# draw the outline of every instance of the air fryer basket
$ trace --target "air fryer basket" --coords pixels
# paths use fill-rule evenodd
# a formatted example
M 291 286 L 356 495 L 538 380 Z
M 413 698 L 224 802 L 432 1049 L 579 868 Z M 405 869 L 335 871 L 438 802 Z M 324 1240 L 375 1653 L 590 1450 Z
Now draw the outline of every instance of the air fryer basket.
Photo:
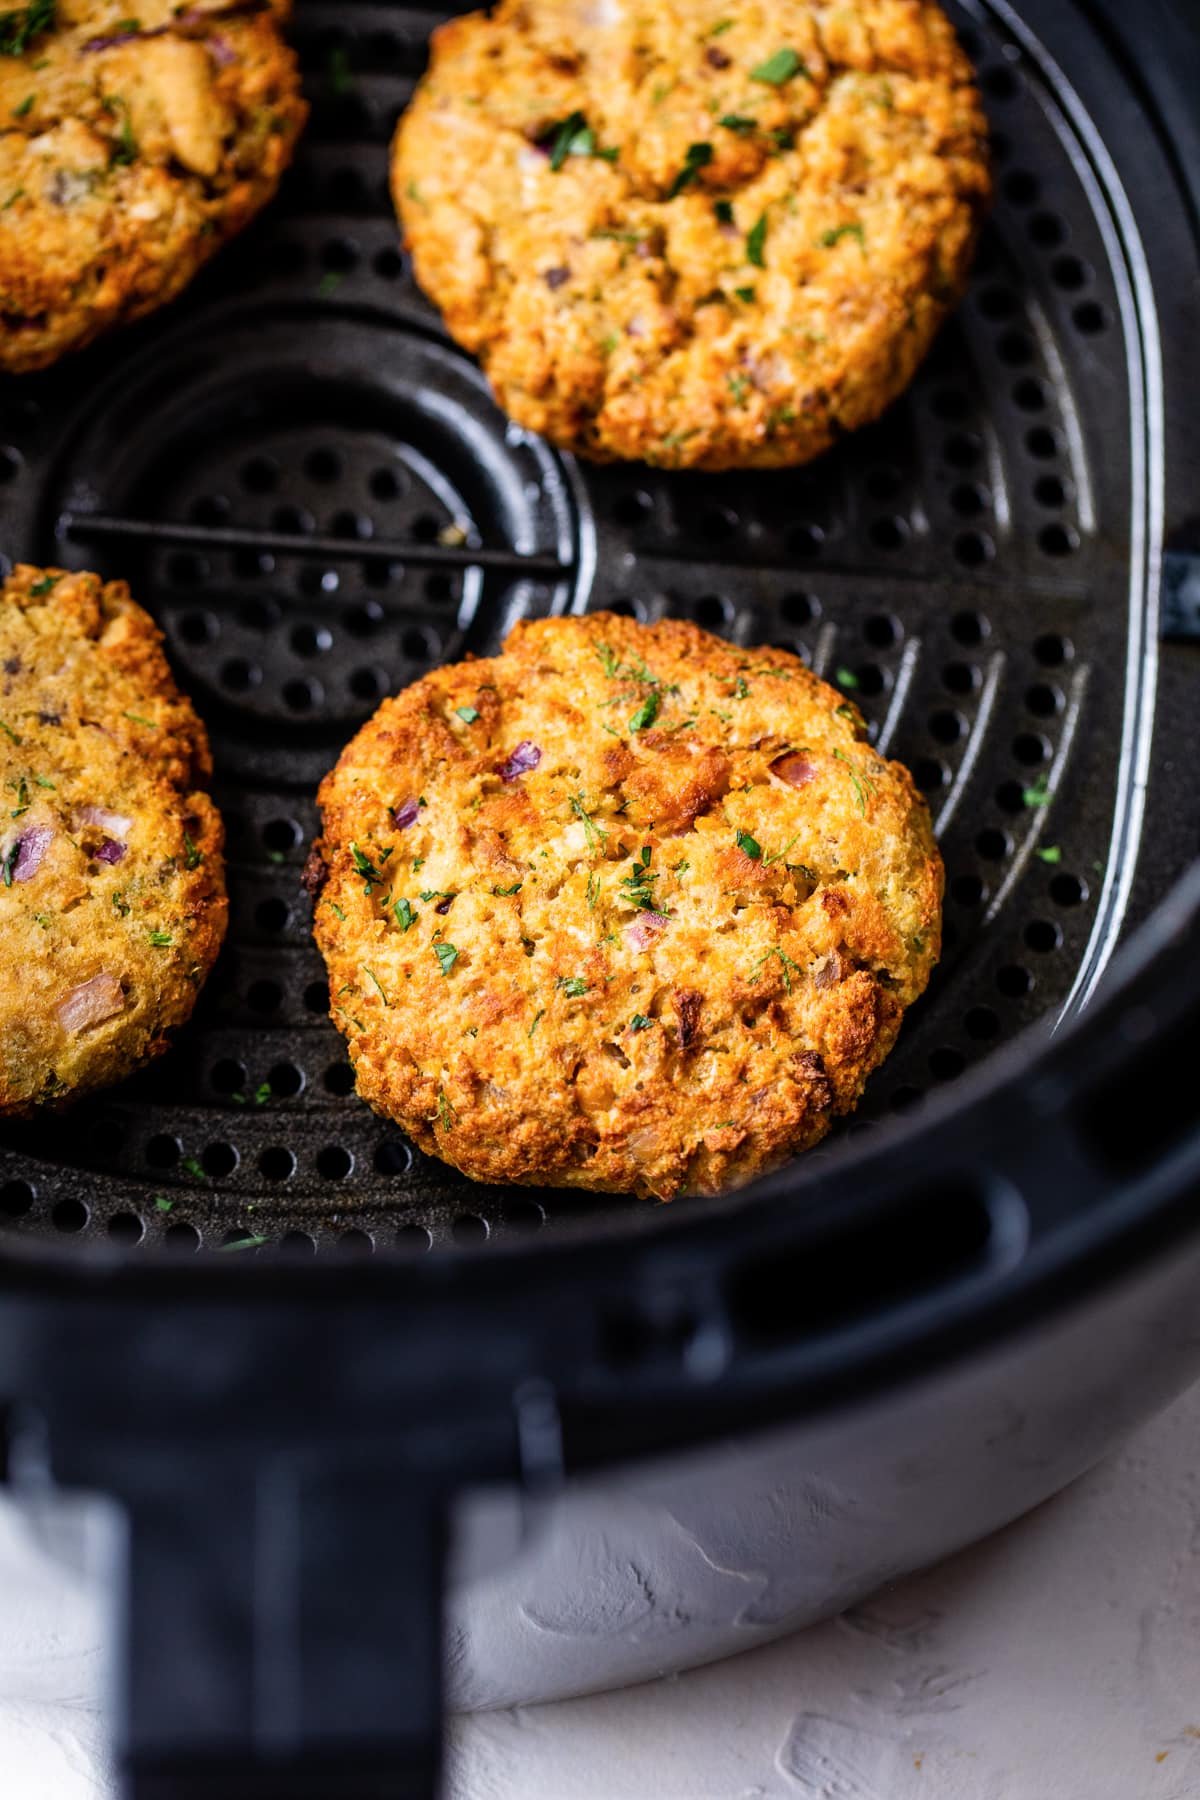
M 967 297 L 908 394 L 885 418 L 809 468 L 769 475 L 709 477 L 577 464 L 504 421 L 475 366 L 446 341 L 401 252 L 386 186 L 388 136 L 422 66 L 434 13 L 358 0 L 300 0 L 295 27 L 315 111 L 278 205 L 172 309 L 55 370 L 0 390 L 0 540 L 8 557 L 122 575 L 164 626 L 173 666 L 210 726 L 230 843 L 231 938 L 193 1023 L 159 1067 L 71 1116 L 2 1134 L 0 1204 L 13 1228 L 190 1249 L 258 1238 L 295 1248 L 418 1249 L 584 1220 L 599 1210 L 577 1194 L 504 1193 L 475 1186 L 422 1155 L 356 1101 L 297 877 L 315 827 L 315 784 L 377 700 L 443 659 L 492 652 L 515 617 L 610 607 L 647 619 L 680 614 L 744 643 L 796 649 L 861 703 L 878 747 L 908 762 L 929 798 L 948 869 L 945 961 L 851 1129 L 912 1106 L 1040 1016 L 1069 1014 L 1087 1000 L 1125 926 L 1135 877 L 1146 878 L 1144 814 L 1157 662 L 1161 460 L 1153 318 L 1131 224 L 1053 82 L 989 5 L 955 10 L 993 118 L 997 198 Z

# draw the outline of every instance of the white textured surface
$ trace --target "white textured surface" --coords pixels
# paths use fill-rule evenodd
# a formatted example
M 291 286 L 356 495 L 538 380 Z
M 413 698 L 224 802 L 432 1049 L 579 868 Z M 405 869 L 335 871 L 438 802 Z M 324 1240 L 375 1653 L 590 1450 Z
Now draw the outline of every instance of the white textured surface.
M 1136 1437 L 1122 1453 L 1027 1520 L 926 1574 L 897 1584 L 848 1617 L 722 1665 L 627 1693 L 465 1719 L 452 1732 L 450 1800 L 891 1800 L 1194 1800 L 1200 1792 L 1200 1399 L 1197 1387 Z M 100 1611 L 93 1595 L 9 1508 L 0 1507 L 0 1794 L 4 1800 L 112 1800 L 102 1751 Z

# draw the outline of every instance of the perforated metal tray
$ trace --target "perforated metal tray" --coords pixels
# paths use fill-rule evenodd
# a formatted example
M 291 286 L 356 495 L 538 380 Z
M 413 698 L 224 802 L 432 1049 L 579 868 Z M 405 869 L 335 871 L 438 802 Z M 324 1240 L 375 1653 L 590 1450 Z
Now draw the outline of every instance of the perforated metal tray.
M 70 1116 L 0 1133 L 0 1213 L 8 1226 L 193 1248 L 260 1237 L 296 1248 L 422 1249 L 607 1214 L 625 1203 L 479 1188 L 424 1157 L 355 1099 L 297 876 L 315 826 L 314 785 L 382 695 L 462 652 L 491 653 L 516 616 L 611 607 L 646 619 L 682 615 L 742 642 L 786 645 L 855 694 L 880 748 L 907 761 L 930 800 L 948 869 L 945 959 L 851 1129 L 912 1106 L 1036 1018 L 1084 1004 L 1121 934 L 1138 860 L 1156 673 L 1156 365 L 1135 236 L 1099 147 L 1065 105 L 1063 85 L 984 3 L 951 9 L 977 65 L 992 121 L 998 197 L 966 299 L 906 397 L 881 421 L 809 468 L 766 476 L 698 476 L 576 464 L 508 424 L 413 284 L 386 194 L 387 143 L 440 14 L 392 5 L 300 0 L 295 27 L 315 111 L 278 204 L 176 306 L 52 372 L 0 385 L 0 541 L 8 557 L 123 575 L 164 626 L 173 667 L 210 725 L 229 840 L 232 929 L 194 1021 L 159 1067 Z

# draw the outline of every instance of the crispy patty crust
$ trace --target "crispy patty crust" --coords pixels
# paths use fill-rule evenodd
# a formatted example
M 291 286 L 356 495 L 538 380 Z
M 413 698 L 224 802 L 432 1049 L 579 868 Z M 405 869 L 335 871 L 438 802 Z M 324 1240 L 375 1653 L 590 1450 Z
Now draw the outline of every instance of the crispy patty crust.
M 134 319 L 175 297 L 218 248 L 252 218 L 273 195 L 306 115 L 295 58 L 280 34 L 291 0 L 195 0 L 186 7 L 160 0 L 37 0 L 0 16 L 0 369 L 23 371 L 44 367 L 115 324 Z
M 120 582 L 21 565 L 0 589 L 0 1088 L 0 1115 L 23 1114 L 117 1080 L 166 1048 L 168 1032 L 187 1018 L 224 935 L 227 913 L 220 818 L 204 787 L 212 767 L 204 728 L 170 676 L 156 626 Z
M 640 9 L 616 0 L 503 0 L 494 12 L 454 19 L 434 32 L 431 67 L 400 125 L 393 150 L 393 190 L 417 276 L 457 341 L 481 358 L 500 402 L 518 422 L 585 456 L 711 469 L 799 464 L 880 413 L 910 380 L 942 319 L 962 291 L 989 182 L 985 122 L 969 65 L 946 18 L 931 0 L 863 0 L 851 7 L 812 0 L 767 0 L 729 9 L 723 0 L 666 0 Z
M 317 940 L 329 967 L 332 1017 L 347 1037 L 360 1095 L 421 1145 L 477 1180 L 561 1185 L 668 1197 L 738 1184 L 820 1139 L 892 1046 L 905 1008 L 924 989 L 939 950 L 942 871 L 925 805 L 906 770 L 871 751 L 859 713 L 787 652 L 736 648 L 680 621 L 644 627 L 610 614 L 516 625 L 499 657 L 438 669 L 384 704 L 350 744 L 320 790 L 324 832 L 309 863 Z

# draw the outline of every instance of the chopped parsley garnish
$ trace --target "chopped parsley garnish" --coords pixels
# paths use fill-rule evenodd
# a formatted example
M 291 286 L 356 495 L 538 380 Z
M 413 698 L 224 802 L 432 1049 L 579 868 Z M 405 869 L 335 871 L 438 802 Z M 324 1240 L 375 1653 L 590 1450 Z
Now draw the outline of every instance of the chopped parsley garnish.
M 200 1162 L 194 1157 L 188 1157 L 183 1159 L 180 1165 L 185 1172 L 200 1180 L 206 1179 L 206 1173 Z
M 519 892 L 523 886 L 523 882 L 519 881 L 507 887 L 493 887 L 492 892 L 495 897 L 509 897 Z
M 635 733 L 653 725 L 660 711 L 660 696 L 656 687 L 645 698 L 642 703 L 629 720 L 629 729 Z
M 343 273 L 338 271 L 327 271 L 322 276 L 317 286 L 316 293 L 319 299 L 330 298 L 340 287 L 344 278 Z
M 134 136 L 127 102 L 118 95 L 104 98 L 103 103 L 106 109 L 118 119 L 116 145 L 112 153 L 111 160 L 115 166 L 128 166 L 136 160 L 138 155 L 138 146 Z
M 568 155 L 591 156 L 597 154 L 595 135 L 581 111 L 575 111 L 554 128 L 550 143 L 550 168 L 557 173 L 563 166 Z
M 719 21 L 710 28 L 706 35 L 710 38 L 714 38 L 723 34 L 732 28 L 735 21 L 731 18 L 726 18 Z
M 766 867 L 783 860 L 801 834 L 796 832 L 780 851 L 765 855 L 762 864 Z
M 237 1252 L 260 1247 L 268 1241 L 265 1234 L 256 1233 L 243 1236 L 222 1244 L 216 1248 L 222 1253 Z
M 747 116 L 730 113 L 721 116 L 718 121 L 719 126 L 741 135 L 746 135 L 753 132 L 757 127 L 756 120 Z
M 654 1021 L 650 1018 L 640 1013 L 635 1013 L 630 1020 L 629 1029 L 634 1032 L 639 1032 L 649 1028 L 653 1025 Z
M 667 193 L 666 199 L 672 199 L 697 178 L 701 170 L 713 161 L 713 146 L 707 142 L 697 142 L 688 146 L 683 165 L 675 177 Z
M 729 200 L 717 200 L 714 204 L 714 214 L 719 223 L 731 226 L 734 222 L 734 216 L 732 204 Z
M 453 900 L 456 896 L 456 892 L 443 890 L 422 890 L 419 897 L 423 903 L 427 903 L 434 899 Z
M 586 892 L 587 903 L 590 910 L 594 910 L 600 889 L 599 876 L 593 871 L 588 877 Z
M 205 857 L 186 830 L 184 834 L 185 856 L 185 868 L 190 871 L 195 869 L 203 863 Z
M 119 916 L 125 917 L 129 915 L 130 908 L 124 897 L 122 890 L 115 890 L 112 895 L 112 906 Z
M 341 922 L 345 922 L 346 916 L 344 911 L 337 903 L 330 901 L 328 903 L 330 909 Z
M 154 1196 L 153 1203 L 155 1208 L 159 1213 L 166 1214 L 172 1211 L 174 1204 L 173 1200 L 163 1194 Z
M 444 977 L 448 976 L 459 955 L 458 948 L 446 942 L 440 942 L 432 946 L 440 966 L 441 973 Z
M 824 247 L 833 247 L 845 237 L 853 237 L 857 239 L 860 248 L 865 256 L 865 238 L 864 229 L 861 223 L 854 222 L 842 224 L 824 231 L 820 234 L 819 243 Z
M 736 681 L 732 697 L 740 699 L 747 698 L 751 690 L 744 677 L 739 676 Z
M 742 405 L 750 388 L 750 384 L 747 377 L 739 372 L 735 372 L 727 375 L 727 383 L 735 405 Z
M 21 846 L 19 838 L 10 847 L 6 853 L 3 862 L 3 881 L 5 888 L 13 886 L 13 871 L 20 853 Z
M 595 822 L 584 806 L 582 795 L 571 795 L 570 802 L 573 813 L 583 822 L 587 847 L 592 850 L 603 846 L 607 838 L 607 831 Z
M 626 903 L 645 911 L 662 911 L 655 899 L 654 888 L 658 875 L 650 870 L 651 846 L 645 845 L 633 860 L 631 873 L 623 878 L 620 885 L 625 891 L 622 897 Z
M 588 983 L 581 977 L 575 976 L 573 977 L 557 977 L 556 982 L 556 987 L 563 991 L 570 999 L 580 997 L 588 992 Z
M 372 885 L 382 883 L 384 879 L 382 868 L 376 866 L 356 842 L 351 841 L 350 847 L 354 869 L 364 880 L 364 893 L 369 895 Z M 379 859 L 381 866 L 393 852 L 389 850 L 380 853 Z
M 750 79 L 758 82 L 777 87 L 783 85 L 799 74 L 809 78 L 809 73 L 799 54 L 791 46 L 780 48 L 750 71 Z
M 746 260 L 751 264 L 760 268 L 765 266 L 764 253 L 768 220 L 764 211 L 746 237 Z
M 737 847 L 748 857 L 756 861 L 762 859 L 762 848 L 758 841 L 750 834 L 738 828 L 735 833 Z
M 467 706 L 455 708 L 457 716 L 466 724 L 471 724 L 477 721 L 480 716 L 478 710 L 473 707 Z
M 862 775 L 849 758 L 839 749 L 835 748 L 832 755 L 847 766 L 854 787 L 859 813 L 865 816 L 866 810 L 866 794 L 869 790 L 874 795 L 874 789 L 868 778 Z
M 404 934 L 417 922 L 419 914 L 415 912 L 409 900 L 405 898 L 399 898 L 393 904 L 393 911 L 398 925 Z
M 735 297 L 747 304 L 753 303 L 756 299 L 756 289 L 752 286 L 740 286 L 734 289 Z
M 174 943 L 173 934 L 159 930 L 153 930 L 148 935 L 148 940 L 154 947 L 169 947 Z
M 256 1106 L 264 1106 L 272 1096 L 273 1090 L 270 1081 L 264 1081 L 254 1090 L 253 1101 Z
M 776 944 L 765 952 L 758 960 L 754 967 L 753 973 L 757 976 L 770 957 L 774 956 L 779 959 L 786 991 L 790 994 L 792 990 L 790 975 L 792 971 L 799 973 L 799 966 Z
M 10 817 L 14 819 L 21 817 L 29 808 L 28 784 L 23 776 L 16 785 L 17 806 L 10 813 Z
M 125 711 L 123 715 L 131 721 L 151 730 L 156 729 L 155 721 L 149 719 L 142 715 L 129 711 Z
M 390 1001 L 384 988 L 375 971 L 364 965 L 364 972 L 370 979 L 379 994 L 385 1008 L 390 1007 Z
M 847 667 L 843 666 L 837 669 L 835 678 L 842 688 L 852 691 L 858 689 L 860 683 L 855 673 Z
M 31 92 L 20 104 L 12 109 L 12 117 L 17 118 L 22 118 L 28 115 L 34 105 L 35 95 Z
M 19 745 L 22 743 L 22 739 L 12 728 L 8 723 L 0 718 L 0 728 L 9 738 L 14 744 Z
M 5 212 L 11 208 L 20 198 L 24 197 L 26 191 L 23 187 L 19 187 L 10 193 L 0 206 L 0 212 Z
M 450 1130 L 456 1122 L 456 1115 L 443 1091 L 439 1090 L 437 1100 L 438 1114 L 443 1130 Z
M 1041 808 L 1047 805 L 1050 799 L 1047 776 L 1043 773 L 1038 775 L 1034 782 L 1025 788 L 1022 793 L 1022 798 L 1024 806 L 1031 809 Z
M 540 1021 L 545 1013 L 545 1009 L 541 1008 L 536 1013 L 527 1033 L 527 1038 L 531 1039 L 535 1032 Z
M 30 5 L 0 13 L 0 55 L 17 57 L 23 54 L 34 37 L 52 28 L 55 22 L 55 0 L 31 0 Z
M 835 716 L 845 719 L 853 724 L 857 724 L 857 714 L 854 707 L 844 703 L 835 708 Z M 856 681 L 853 685 L 857 685 Z
M 1058 846 L 1045 846 L 1037 849 L 1035 853 L 1040 860 L 1049 865 L 1059 865 L 1062 860 L 1062 849 Z

